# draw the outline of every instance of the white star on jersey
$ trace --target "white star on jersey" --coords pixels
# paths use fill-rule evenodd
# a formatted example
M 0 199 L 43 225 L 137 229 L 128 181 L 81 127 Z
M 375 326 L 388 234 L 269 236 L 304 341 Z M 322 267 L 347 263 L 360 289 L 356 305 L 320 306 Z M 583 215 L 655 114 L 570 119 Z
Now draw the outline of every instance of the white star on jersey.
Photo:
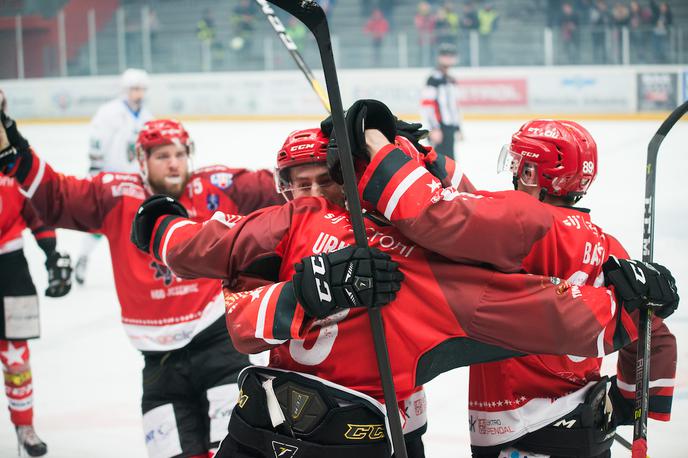
M 427 186 L 429 186 L 432 192 L 434 192 L 441 187 L 441 183 L 439 181 L 435 181 L 433 180 L 431 184 L 427 184 Z
M 8 342 L 8 350 L 5 352 L 1 352 L 4 358 L 7 362 L 6 365 L 19 364 L 23 364 L 24 362 L 23 354 L 26 348 L 18 348 L 13 346 L 12 342 Z

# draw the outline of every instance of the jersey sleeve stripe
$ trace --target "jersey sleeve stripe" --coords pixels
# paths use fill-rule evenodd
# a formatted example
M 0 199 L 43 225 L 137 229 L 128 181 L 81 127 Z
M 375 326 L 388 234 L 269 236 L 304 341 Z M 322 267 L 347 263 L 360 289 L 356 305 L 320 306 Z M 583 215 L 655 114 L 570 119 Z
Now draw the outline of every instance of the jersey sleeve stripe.
M 34 237 L 37 241 L 38 240 L 49 238 L 56 238 L 56 235 L 55 230 L 49 227 L 43 226 L 33 230 Z
M 463 177 L 463 172 L 457 161 L 451 161 L 454 167 L 453 173 L 451 179 L 451 183 L 452 187 L 454 187 L 458 189 L 459 185 L 460 184 Z
M 651 395 L 649 398 L 649 403 L 648 407 L 649 412 L 652 412 L 658 414 L 671 414 L 672 401 L 673 397 L 671 396 L 656 396 Z
M 373 170 L 372 174 L 365 185 L 363 192 L 363 199 L 377 206 L 387 185 L 388 185 L 396 173 L 405 165 L 412 160 L 400 150 L 391 145 L 392 149 L 386 151 L 382 151 L 378 154 L 386 153 L 383 158 Z
M 151 250 L 154 256 L 158 261 L 163 262 L 160 254 L 160 245 L 162 241 L 164 235 L 167 229 L 173 221 L 174 221 L 180 218 L 175 215 L 168 215 L 163 218 L 158 224 L 158 226 L 154 233 Z
M 293 286 L 292 282 L 286 282 L 280 292 L 277 298 L 274 314 L 272 330 L 273 337 L 279 339 L 289 339 L 293 337 L 291 334 L 291 326 L 295 316 L 296 303 Z
M 672 388 L 675 386 L 675 379 L 657 379 L 659 380 L 649 381 L 649 388 L 663 387 L 667 387 Z M 617 385 L 621 391 L 634 392 L 635 390 L 635 385 L 633 384 L 627 383 L 617 378 Z
M 189 220 L 181 219 L 172 225 L 165 235 L 162 251 L 162 262 L 169 267 L 167 260 L 167 247 L 170 239 L 172 235 L 178 228 L 195 223 Z
M 397 186 L 387 204 L 383 213 L 386 218 L 391 220 L 392 215 L 398 204 L 400 199 L 407 190 L 417 181 L 427 173 L 424 169 L 419 167 L 414 170 L 402 180 L 402 182 Z
M 45 170 L 45 162 L 36 156 L 32 155 L 38 162 L 38 169 L 31 183 L 26 191 L 20 188 L 20 192 L 27 198 L 31 199 L 35 193 L 40 183 L 43 178 Z
M 266 340 L 265 332 L 267 313 L 271 297 L 275 289 L 281 284 L 275 283 L 269 287 L 262 299 L 259 308 L 256 323 L 255 337 L 261 339 Z

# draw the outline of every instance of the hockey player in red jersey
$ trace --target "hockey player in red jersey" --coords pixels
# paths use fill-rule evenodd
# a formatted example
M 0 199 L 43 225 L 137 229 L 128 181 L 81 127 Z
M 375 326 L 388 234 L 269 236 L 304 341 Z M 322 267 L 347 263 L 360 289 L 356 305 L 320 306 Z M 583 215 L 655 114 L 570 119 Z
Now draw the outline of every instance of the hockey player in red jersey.
M 38 298 L 23 251 L 22 231 L 27 227 L 31 229 L 38 245 L 45 254 L 49 285 L 45 292 L 46 297 L 61 297 L 67 294 L 71 287 L 71 264 L 69 256 L 56 252 L 56 238 L 54 230 L 44 225 L 20 191 L 15 181 L 8 177 L 0 176 L 0 360 L 2 365 L 11 421 L 15 426 L 20 446 L 31 456 L 44 456 L 47 452 L 47 446 L 37 435 L 33 426 L 33 387 L 29 348 L 27 340 L 36 338 L 40 336 Z
M 123 326 L 132 343 L 144 355 L 142 411 L 146 445 L 150 457 L 173 457 L 208 456 L 225 435 L 229 414 L 238 394 L 236 379 L 238 371 L 249 363 L 247 357 L 238 353 L 227 343 L 224 321 L 224 302 L 219 282 L 211 280 L 184 280 L 176 276 L 164 265 L 139 252 L 129 241 L 131 223 L 140 204 L 151 193 L 162 193 L 178 199 L 194 220 L 204 220 L 218 210 L 241 214 L 284 201 L 275 191 L 272 174 L 267 171 L 253 172 L 221 166 L 214 166 L 192 171 L 193 142 L 181 124 L 172 120 L 149 121 L 138 135 L 137 149 L 141 170 L 140 174 L 101 173 L 87 179 L 81 179 L 57 173 L 30 149 L 28 142 L 18 133 L 15 122 L 3 115 L 3 123 L 12 147 L 0 153 L 0 170 L 16 179 L 43 220 L 54 226 L 104 234 L 108 238 Z
M 596 175 L 597 153 L 595 142 L 585 129 L 572 121 L 537 121 L 527 122 L 502 150 L 499 167 L 512 171 L 517 192 L 477 192 L 451 160 L 436 162 L 433 150 L 418 163 L 418 153 L 408 148 L 403 156 L 381 135 L 372 136 L 374 145 L 369 151 L 373 157 L 359 185 L 363 197 L 389 218 L 411 240 L 451 259 L 490 263 L 502 269 L 561 277 L 571 284 L 602 286 L 605 282 L 604 274 L 616 275 L 620 272 L 618 262 L 609 256 L 627 257 L 627 253 L 616 240 L 591 222 L 587 210 L 572 207 L 585 193 Z M 615 424 L 631 422 L 635 351 L 632 336 L 621 332 L 613 338 L 621 348 L 618 367 L 618 378 L 612 378 L 610 393 L 616 411 L 612 420 L 602 416 L 607 385 L 599 374 L 601 359 L 572 356 L 531 356 L 472 366 L 469 400 L 469 425 L 475 457 L 509 457 L 518 451 L 510 446 L 545 456 L 608 457 Z M 676 360 L 676 340 L 658 317 L 653 326 L 650 416 L 656 419 L 669 420 Z M 504 247 L 493 237 L 505 228 L 507 232 L 501 241 L 519 246 L 520 255 L 507 261 L 502 257 Z M 456 187 L 443 188 L 437 176 L 453 183 Z M 599 424 L 592 424 L 583 412 L 593 412 Z M 638 269 L 653 270 L 652 266 L 638 265 Z M 464 240 L 474 241 L 468 246 L 461 244 Z
M 33 426 L 33 388 L 29 349 L 27 340 L 39 337 L 39 308 L 37 294 L 23 252 L 22 231 L 28 226 L 31 230 L 38 245 L 46 255 L 45 265 L 48 273 L 48 287 L 45 291 L 46 297 L 62 297 L 71 290 L 71 258 L 56 251 L 56 238 L 54 230 L 44 225 L 20 191 L 14 180 L 0 175 L 0 361 L 2 365 L 11 421 L 15 426 L 19 444 L 30 456 L 44 456 L 47 452 L 47 446 L 37 435 Z M 6 111 L 7 103 L 4 93 L 0 89 L 0 110 Z M 6 148 L 7 140 L 0 133 L 0 150 Z
M 398 299 L 383 311 L 397 399 L 406 400 L 435 375 L 458 366 L 502 358 L 515 352 L 569 354 L 597 356 L 617 350 L 614 335 L 637 333 L 626 306 L 613 307 L 615 298 L 609 289 L 572 285 L 552 277 L 501 273 L 454 262 L 412 242 L 376 212 L 367 212 L 365 220 L 371 251 L 352 249 L 353 236 L 346 209 L 323 198 L 306 197 L 243 217 L 218 214 L 201 225 L 189 220 L 175 200 L 154 196 L 142 205 L 132 226 L 132 241 L 181 276 L 224 279 L 226 290 L 227 322 L 234 344 L 241 352 L 254 353 L 271 347 L 270 365 L 290 373 L 250 371 L 243 377 L 243 391 L 230 423 L 230 438 L 223 443 L 235 447 L 233 456 L 261 457 L 301 450 L 304 456 L 351 456 L 385 456 L 379 446 L 384 439 L 380 424 L 359 421 L 339 422 L 341 399 L 354 390 L 369 402 L 382 399 L 366 312 L 356 305 L 380 305 Z M 669 310 L 675 306 L 676 297 L 653 290 L 647 293 Z M 507 264 L 522 254 L 520 244 L 506 245 L 501 259 Z M 393 267 L 397 262 L 406 279 L 397 293 Z M 328 380 L 325 393 L 313 388 L 313 376 Z M 353 140 L 357 148 L 365 148 L 363 134 Z M 386 139 L 394 141 L 395 132 L 385 127 Z M 306 399 L 320 399 L 310 408 L 304 407 Z M 317 428 L 326 418 L 332 421 L 329 428 Z M 294 372 L 310 374 L 293 382 Z M 366 126 L 380 129 L 373 120 L 366 120 Z M 668 283 L 667 275 L 660 275 L 657 282 Z M 358 276 L 364 276 L 368 281 L 351 283 Z M 639 296 L 639 287 L 633 282 L 632 293 Z M 523 319 L 536 313 L 541 321 Z M 376 248 L 392 258 L 391 264 Z M 250 293 L 234 293 L 254 288 Z

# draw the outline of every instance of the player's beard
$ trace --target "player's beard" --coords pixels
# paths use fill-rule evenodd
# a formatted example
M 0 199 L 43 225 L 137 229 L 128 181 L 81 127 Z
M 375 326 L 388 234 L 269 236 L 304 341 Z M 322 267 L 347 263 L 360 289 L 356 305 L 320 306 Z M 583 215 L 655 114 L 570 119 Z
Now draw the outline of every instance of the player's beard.
M 156 194 L 163 194 L 176 199 L 180 198 L 189 180 L 189 173 L 186 176 L 182 175 L 175 177 L 164 177 L 157 179 L 149 176 L 149 184 L 152 191 Z

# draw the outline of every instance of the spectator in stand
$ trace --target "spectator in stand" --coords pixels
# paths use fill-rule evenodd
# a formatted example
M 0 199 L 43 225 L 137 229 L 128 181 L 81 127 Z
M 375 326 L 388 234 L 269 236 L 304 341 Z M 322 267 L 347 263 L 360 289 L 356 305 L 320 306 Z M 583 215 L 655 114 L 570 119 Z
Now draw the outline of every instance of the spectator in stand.
M 618 64 L 622 62 L 622 29 L 630 24 L 630 11 L 628 6 L 620 2 L 616 2 L 612 8 L 611 21 L 613 27 L 612 31 L 612 35 L 614 54 L 614 63 Z
M 667 2 L 662 2 L 658 4 L 653 0 L 650 4 L 652 11 L 652 19 L 653 29 L 652 29 L 654 60 L 657 63 L 667 63 L 668 59 L 669 35 L 669 30 L 673 21 L 673 14 Z
M 547 0 L 546 20 L 547 26 L 552 29 L 560 25 L 560 16 L 562 8 L 561 0 Z
M 563 62 L 568 65 L 579 64 L 580 35 L 579 30 L 579 16 L 574 10 L 571 2 L 566 2 L 562 4 L 559 25 L 563 47 Z
M 492 36 L 497 27 L 499 14 L 491 3 L 486 3 L 478 12 L 478 29 L 480 37 L 480 64 L 493 64 L 492 40 Z
M 210 58 L 214 59 L 220 57 L 222 52 L 222 46 L 216 39 L 216 32 L 215 23 L 212 12 L 209 8 L 205 8 L 201 18 L 197 23 L 197 38 L 204 44 L 203 53 L 210 52 Z
M 454 45 L 458 42 L 458 29 L 452 23 L 452 19 L 450 16 L 449 12 L 445 6 L 441 6 L 437 11 L 435 18 L 435 42 L 439 45 L 446 43 Z
M 253 46 L 253 34 L 255 27 L 255 3 L 251 0 L 240 0 L 239 4 L 235 6 L 232 12 L 231 21 L 234 31 L 234 37 L 231 42 L 232 48 L 236 51 L 247 51 Z
M 373 53 L 373 59 L 372 66 L 380 66 L 382 58 L 382 43 L 389 30 L 389 24 L 382 12 L 379 8 L 376 8 L 367 22 L 364 28 L 364 32 L 368 34 L 372 37 Z
M 158 45 L 158 38 L 160 30 L 160 25 L 155 8 L 151 6 L 148 11 L 148 23 L 149 27 L 151 44 L 152 52 L 155 53 L 157 49 Z
M 470 56 L 470 35 L 472 31 L 477 31 L 479 26 L 477 13 L 474 2 L 468 1 L 462 5 L 462 12 L 460 16 L 459 26 L 460 28 L 460 54 L 464 56 Z
M 394 28 L 394 16 L 395 16 L 394 12 L 398 2 L 398 0 L 378 0 L 378 6 L 384 16 L 387 20 L 390 26 L 390 28 Z
M 648 41 L 647 26 L 651 19 L 651 13 L 650 9 L 641 7 L 638 1 L 632 0 L 629 6 L 629 15 L 630 43 L 632 56 L 636 56 L 633 62 L 640 63 L 647 62 L 646 44 Z
M 414 18 L 414 22 L 418 37 L 418 44 L 421 51 L 421 65 L 426 66 L 430 66 L 432 52 L 431 49 L 434 43 L 434 39 L 435 17 L 432 13 L 431 5 L 425 1 L 421 1 L 417 7 L 417 12 Z
M 595 4 L 590 11 L 590 23 L 592 27 L 591 34 L 594 64 L 603 64 L 607 63 L 607 50 L 606 35 L 610 20 L 609 8 L 605 0 L 597 0 Z
M 612 10 L 612 22 L 614 26 L 620 28 L 629 25 L 630 19 L 630 11 L 628 6 L 620 2 L 616 2 Z
M 292 16 L 289 20 L 286 27 L 286 32 L 292 39 L 298 48 L 302 50 L 306 42 L 307 30 L 304 24 L 296 18 Z

